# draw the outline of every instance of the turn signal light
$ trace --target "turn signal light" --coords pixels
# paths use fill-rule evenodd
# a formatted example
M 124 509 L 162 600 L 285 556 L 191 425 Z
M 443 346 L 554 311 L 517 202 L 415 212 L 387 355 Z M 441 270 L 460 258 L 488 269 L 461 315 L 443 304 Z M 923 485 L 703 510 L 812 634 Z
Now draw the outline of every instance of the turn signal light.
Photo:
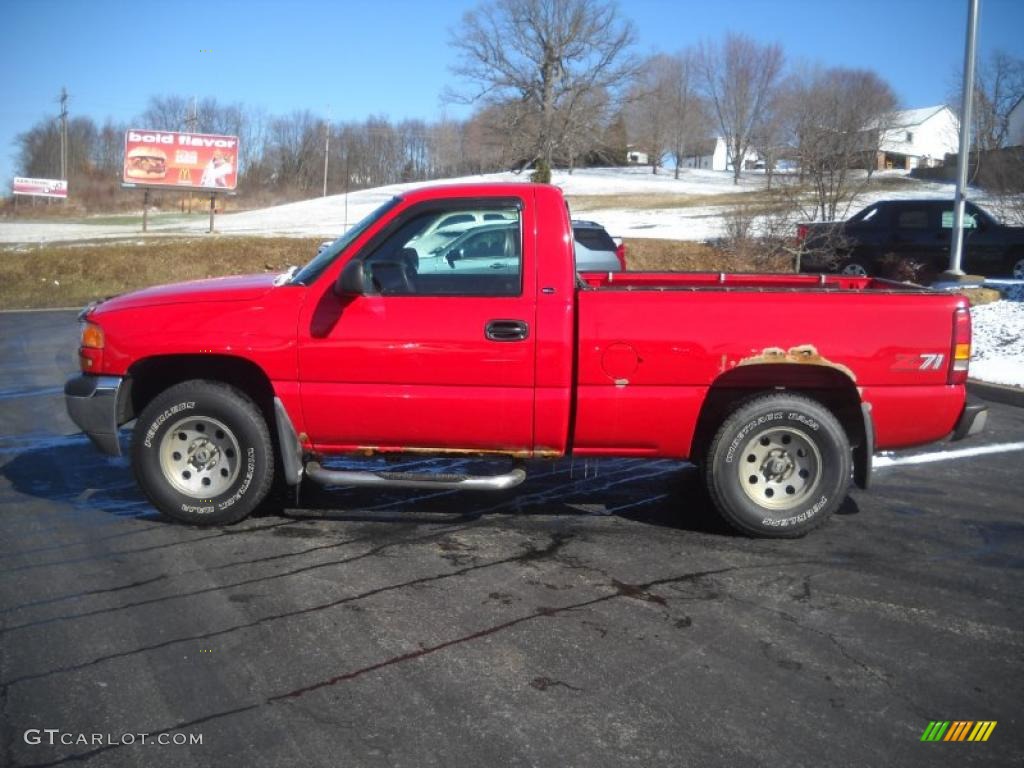
M 84 348 L 103 349 L 105 344 L 104 331 L 96 324 L 91 322 L 87 322 L 83 324 L 81 336 L 81 346 Z

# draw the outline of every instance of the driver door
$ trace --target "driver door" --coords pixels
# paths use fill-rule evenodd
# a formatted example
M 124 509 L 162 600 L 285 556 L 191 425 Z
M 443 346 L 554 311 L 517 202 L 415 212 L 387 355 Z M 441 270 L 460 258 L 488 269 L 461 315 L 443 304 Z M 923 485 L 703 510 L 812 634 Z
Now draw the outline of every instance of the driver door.
M 525 452 L 533 448 L 535 365 L 535 303 L 533 239 L 521 237 L 533 215 L 526 199 L 441 200 L 410 207 L 353 258 L 361 260 L 368 295 L 338 298 L 331 285 L 317 286 L 321 296 L 307 303 L 300 325 L 299 364 L 304 421 L 313 447 L 324 452 L 362 450 L 493 450 Z M 459 211 L 472 214 L 474 220 L 455 236 L 469 245 L 458 250 L 436 243 L 437 221 Z M 482 240 L 491 243 L 495 238 L 473 235 L 503 227 L 501 257 L 470 259 L 471 249 Z

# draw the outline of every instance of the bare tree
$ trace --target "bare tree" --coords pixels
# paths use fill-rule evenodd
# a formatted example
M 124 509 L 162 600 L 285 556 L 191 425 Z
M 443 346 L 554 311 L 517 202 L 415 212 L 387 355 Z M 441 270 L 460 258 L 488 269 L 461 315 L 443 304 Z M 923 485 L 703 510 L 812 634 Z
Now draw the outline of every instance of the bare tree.
M 997 49 L 976 70 L 973 110 L 973 149 L 985 151 L 1003 148 L 1008 138 L 1010 113 L 1024 97 L 1024 60 Z M 959 111 L 962 97 L 962 78 L 958 72 L 948 102 L 954 110 Z
M 632 23 L 619 17 L 617 6 L 610 0 L 492 0 L 465 14 L 459 29 L 452 33 L 451 44 L 460 54 L 460 62 L 452 71 L 467 82 L 466 90 L 448 97 L 469 103 L 500 105 L 509 131 L 523 132 L 531 161 L 538 161 L 550 168 L 559 154 L 569 151 L 570 135 L 580 130 L 580 115 L 592 102 L 588 97 L 600 89 L 613 94 L 627 82 L 637 67 L 628 50 L 635 38 Z
M 744 35 L 728 33 L 722 45 L 706 43 L 700 47 L 699 67 L 704 88 L 711 107 L 727 146 L 727 157 L 733 168 L 734 183 L 738 183 L 744 160 L 751 148 L 753 131 L 780 76 L 783 64 L 783 52 L 778 44 L 762 45 Z
M 653 175 L 657 171 L 669 149 L 673 118 L 670 101 L 673 94 L 674 59 L 666 54 L 655 54 L 644 61 L 631 89 L 628 111 L 630 119 L 630 133 L 634 143 L 646 153 Z
M 888 84 L 872 71 L 834 68 L 825 70 L 817 69 L 794 76 L 787 84 L 784 103 L 781 107 L 789 117 L 789 127 L 800 167 L 800 178 L 810 194 L 806 197 L 804 186 L 799 189 L 797 199 L 803 204 L 806 199 L 811 201 L 803 212 L 810 219 L 834 220 L 841 210 L 845 214 L 854 197 L 868 184 L 868 175 L 856 173 L 858 169 L 871 168 L 897 104 L 894 93 Z
M 768 190 L 772 189 L 772 183 L 778 163 L 788 149 L 785 145 L 787 137 L 787 124 L 790 114 L 790 102 L 783 87 L 774 88 L 766 101 L 761 114 L 751 131 L 751 145 L 764 164 Z
M 140 119 L 142 124 L 137 127 L 167 131 L 183 131 L 187 129 L 188 121 L 193 109 L 193 100 L 179 95 L 151 96 Z
M 706 137 L 711 127 L 711 123 L 706 104 L 699 92 L 697 85 L 696 53 L 689 48 L 672 56 L 669 62 L 667 99 L 669 118 L 669 146 L 675 159 L 675 178 L 679 179 L 679 168 L 688 147 Z

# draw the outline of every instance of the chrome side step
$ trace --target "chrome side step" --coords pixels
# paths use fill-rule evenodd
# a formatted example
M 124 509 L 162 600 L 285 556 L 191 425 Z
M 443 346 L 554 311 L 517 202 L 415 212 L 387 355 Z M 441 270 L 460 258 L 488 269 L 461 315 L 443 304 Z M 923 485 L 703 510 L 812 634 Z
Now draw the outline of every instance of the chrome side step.
M 526 478 L 526 472 L 518 468 L 502 475 L 486 476 L 397 472 L 377 472 L 332 470 L 324 468 L 317 462 L 310 462 L 305 465 L 305 477 L 324 485 L 403 488 L 500 491 L 514 487 L 522 483 Z

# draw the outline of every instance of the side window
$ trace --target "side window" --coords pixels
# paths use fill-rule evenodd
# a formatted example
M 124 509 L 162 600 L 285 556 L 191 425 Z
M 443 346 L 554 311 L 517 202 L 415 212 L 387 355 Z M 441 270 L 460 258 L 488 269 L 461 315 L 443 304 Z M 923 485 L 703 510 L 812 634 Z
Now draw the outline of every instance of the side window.
M 941 216 L 941 227 L 944 229 L 952 229 L 954 221 L 954 210 L 943 210 Z M 978 227 L 978 222 L 974 215 L 965 211 L 963 222 L 964 229 L 974 229 Z
M 522 251 L 520 214 L 517 208 L 506 205 L 496 205 L 492 208 L 481 208 L 465 213 L 433 210 L 412 215 L 364 260 L 367 282 L 377 294 L 388 296 L 512 296 L 521 294 Z M 454 223 L 459 225 L 457 233 L 445 228 Z
M 926 229 L 928 225 L 928 219 L 927 210 L 921 209 L 909 209 L 900 211 L 897 217 L 897 221 L 896 226 L 901 229 Z

